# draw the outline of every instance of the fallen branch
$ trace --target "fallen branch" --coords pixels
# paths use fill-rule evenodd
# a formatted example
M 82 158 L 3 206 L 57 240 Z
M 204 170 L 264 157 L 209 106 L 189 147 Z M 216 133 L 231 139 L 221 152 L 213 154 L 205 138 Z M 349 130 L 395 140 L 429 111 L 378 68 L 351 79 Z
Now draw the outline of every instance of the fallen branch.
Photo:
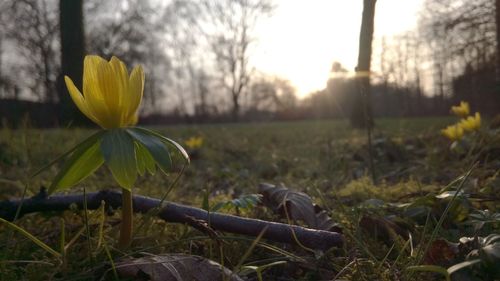
M 252 236 L 257 236 L 266 228 L 263 238 L 278 242 L 297 244 L 297 240 L 304 246 L 309 248 L 325 250 L 335 247 L 340 247 L 344 241 L 340 233 L 312 229 L 291 225 L 241 217 L 218 213 L 209 213 L 205 210 L 165 201 L 163 206 L 156 215 L 167 222 L 188 223 L 193 219 L 207 221 L 210 215 L 210 227 L 221 231 Z M 22 205 L 18 216 L 36 212 L 59 211 L 67 210 L 74 204 L 83 209 L 84 194 L 60 195 L 46 197 L 42 191 L 39 195 L 23 200 L 17 199 L 0 202 L 0 217 L 12 221 L 20 204 Z M 119 208 L 121 204 L 121 193 L 113 191 L 102 191 L 87 194 L 87 209 L 98 209 L 102 201 L 112 208 Z M 134 212 L 145 213 L 159 206 L 160 200 L 153 198 L 134 195 L 133 200 Z

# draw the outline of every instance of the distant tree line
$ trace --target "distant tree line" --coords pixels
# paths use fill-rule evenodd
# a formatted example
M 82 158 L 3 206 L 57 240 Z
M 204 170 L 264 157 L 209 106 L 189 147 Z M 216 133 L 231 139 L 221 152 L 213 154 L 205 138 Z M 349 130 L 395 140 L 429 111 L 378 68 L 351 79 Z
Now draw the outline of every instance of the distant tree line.
M 419 30 L 421 44 L 427 48 L 427 54 L 420 59 L 421 63 L 429 66 L 433 76 L 434 94 L 455 103 L 465 99 L 470 102 L 472 107 L 485 113 L 491 115 L 500 113 L 500 0 L 477 0 L 473 1 L 457 0 L 442 0 L 438 1 L 426 0 L 420 17 Z
M 348 110 L 358 103 L 355 98 L 357 92 L 352 75 L 338 63 L 334 64 L 325 88 L 299 100 L 292 82 L 260 72 L 252 66 L 252 51 L 255 46 L 256 35 L 254 29 L 259 19 L 272 15 L 276 7 L 272 0 L 173 0 L 165 1 L 143 0 L 2 0 L 0 4 L 0 118 L 6 120 L 2 124 L 18 124 L 29 116 L 35 126 L 61 126 L 72 121 L 81 122 L 85 119 L 77 112 L 72 116 L 62 114 L 64 99 L 68 98 L 61 80 L 62 75 L 75 75 L 63 67 L 65 58 L 60 53 L 66 47 L 74 51 L 75 45 L 64 45 L 61 41 L 67 28 L 75 28 L 77 17 L 62 18 L 64 4 L 81 5 L 81 20 L 84 37 L 80 47 L 85 54 L 97 54 L 109 59 L 113 54 L 125 61 L 127 65 L 142 64 L 146 70 L 146 83 L 141 122 L 149 123 L 174 122 L 217 122 L 255 120 L 288 120 L 308 118 L 327 118 L 348 117 Z M 473 108 L 490 115 L 498 113 L 500 106 L 499 14 L 500 0 L 448 0 L 438 1 L 426 0 L 422 9 L 418 29 L 392 37 L 376 38 L 372 61 L 372 94 L 373 112 L 375 116 L 417 116 L 446 114 L 450 104 L 467 99 Z M 74 68 L 81 68 L 81 61 L 74 61 Z
M 109 59 L 113 54 L 123 60 L 127 65 L 142 64 L 147 72 L 142 115 L 176 112 L 184 116 L 198 115 L 203 116 L 227 114 L 235 121 L 240 116 L 255 72 L 251 65 L 249 53 L 255 44 L 254 29 L 258 19 L 270 15 L 275 7 L 272 0 L 177 0 L 164 1 L 144 0 L 112 0 L 108 1 L 92 0 L 5 0 L 0 3 L 0 88 L 1 117 L 15 117 L 19 120 L 27 113 L 34 115 L 35 111 L 24 111 L 32 108 L 32 104 L 38 103 L 53 114 L 44 117 L 51 120 L 60 119 L 68 98 L 61 79 L 63 75 L 75 75 L 68 66 L 67 60 L 72 60 L 75 68 L 82 68 L 82 57 L 71 55 L 75 48 L 83 50 L 87 54 L 97 54 Z M 78 32 L 72 29 L 81 24 L 85 39 L 75 41 L 71 36 Z M 19 100 L 19 106 L 10 106 Z M 65 123 L 71 120 L 59 120 Z M 80 13 L 74 13 L 80 8 Z

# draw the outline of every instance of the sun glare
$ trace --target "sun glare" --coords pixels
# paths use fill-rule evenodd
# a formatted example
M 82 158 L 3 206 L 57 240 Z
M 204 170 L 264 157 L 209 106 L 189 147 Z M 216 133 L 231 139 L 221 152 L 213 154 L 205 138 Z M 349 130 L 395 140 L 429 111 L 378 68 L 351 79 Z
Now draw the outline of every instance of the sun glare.
M 269 74 L 276 75 L 290 80 L 297 89 L 298 97 L 303 97 L 310 93 L 324 88 L 328 79 L 331 66 L 334 61 L 340 62 L 347 70 L 353 71 L 357 61 L 360 18 L 362 11 L 362 1 L 343 1 L 317 0 L 315 1 L 278 1 L 278 8 L 272 17 L 261 22 L 257 27 L 257 33 L 259 37 L 254 54 L 254 63 L 257 69 L 260 69 Z M 378 0 L 377 4 L 375 37 L 393 35 L 414 27 L 416 23 L 416 15 L 422 0 Z

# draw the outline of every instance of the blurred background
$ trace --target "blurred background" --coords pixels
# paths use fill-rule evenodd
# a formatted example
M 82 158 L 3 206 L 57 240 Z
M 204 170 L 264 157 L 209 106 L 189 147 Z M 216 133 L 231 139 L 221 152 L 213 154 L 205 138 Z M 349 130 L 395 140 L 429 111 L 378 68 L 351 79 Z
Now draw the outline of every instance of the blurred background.
M 51 127 L 89 124 L 72 103 L 61 78 L 65 75 L 72 77 L 80 89 L 84 54 L 96 54 L 109 59 L 113 54 L 130 66 L 142 64 L 147 74 L 140 124 L 201 123 L 239 121 L 265 121 L 340 118 L 349 117 L 351 110 L 359 105 L 355 98 L 354 70 L 358 56 L 359 34 L 363 1 L 315 0 L 311 1 L 258 0 L 3 0 L 0 4 L 0 114 L 2 126 L 17 127 L 24 120 L 30 120 L 32 126 Z M 466 99 L 475 110 L 489 117 L 500 111 L 499 13 L 500 1 L 496 0 L 378 0 L 375 15 L 375 28 L 371 66 L 373 73 L 371 77 L 373 112 L 375 117 L 439 116 L 448 114 L 450 105 Z

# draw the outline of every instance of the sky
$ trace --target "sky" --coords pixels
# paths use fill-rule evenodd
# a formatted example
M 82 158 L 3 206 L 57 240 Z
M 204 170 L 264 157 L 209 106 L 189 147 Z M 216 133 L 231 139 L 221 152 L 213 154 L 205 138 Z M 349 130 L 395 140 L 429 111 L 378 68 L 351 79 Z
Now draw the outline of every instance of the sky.
M 255 68 L 269 75 L 276 75 L 290 80 L 297 89 L 298 96 L 302 97 L 314 91 L 325 88 L 333 61 L 338 61 L 348 70 L 353 71 L 357 61 L 360 28 L 362 9 L 362 0 L 276 0 L 277 8 L 272 17 L 260 21 L 255 30 L 257 39 L 251 58 Z M 388 36 L 397 34 L 415 28 L 417 23 L 417 14 L 424 0 L 378 0 L 376 5 L 375 20 L 375 32 L 374 37 Z

